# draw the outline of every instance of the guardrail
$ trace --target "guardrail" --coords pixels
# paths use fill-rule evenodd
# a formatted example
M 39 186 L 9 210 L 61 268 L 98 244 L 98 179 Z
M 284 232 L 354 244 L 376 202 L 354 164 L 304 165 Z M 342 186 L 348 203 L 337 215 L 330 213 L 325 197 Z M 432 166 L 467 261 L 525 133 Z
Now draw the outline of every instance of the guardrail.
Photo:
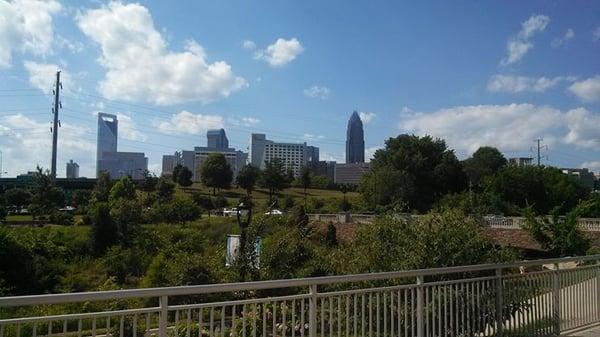
M 140 337 L 145 336 L 170 337 L 244 337 L 391 336 L 496 336 L 504 334 L 517 335 L 557 335 L 561 331 L 600 321 L 600 255 L 582 257 L 526 261 L 367 274 L 237 283 L 28 296 L 0 298 L 0 337 L 30 337 L 45 336 Z M 525 267 L 532 271 L 526 274 L 518 271 Z
M 360 224 L 371 223 L 376 219 L 376 215 L 368 214 L 350 214 L 340 213 L 338 214 L 308 214 L 309 220 L 312 221 L 316 221 L 340 223 L 355 223 Z M 524 217 L 485 216 L 484 216 L 480 219 L 484 222 L 484 225 L 494 228 L 515 229 L 520 229 L 524 227 L 526 221 Z M 579 218 L 578 220 L 580 229 L 584 231 L 600 231 L 600 218 Z M 399 217 L 407 219 L 417 218 L 421 215 L 414 215 L 406 213 L 396 215 Z

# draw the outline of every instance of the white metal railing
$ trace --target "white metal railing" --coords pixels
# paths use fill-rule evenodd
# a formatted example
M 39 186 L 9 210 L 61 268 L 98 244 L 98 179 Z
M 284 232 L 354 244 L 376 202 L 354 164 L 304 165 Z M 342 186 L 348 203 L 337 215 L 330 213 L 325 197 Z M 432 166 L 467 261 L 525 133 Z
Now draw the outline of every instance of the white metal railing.
M 600 321 L 600 255 L 581 257 L 466 266 L 367 274 L 253 282 L 44 295 L 8 297 L 0 298 L 0 337 L 88 337 L 168 337 L 276 337 L 425 336 L 500 336 L 504 334 L 534 336 L 557 335 L 561 331 Z M 520 274 L 519 267 L 526 267 L 530 272 Z M 577 265 L 568 270 L 566 265 Z M 545 270 L 544 265 L 554 266 Z
M 309 220 L 312 221 L 316 221 L 342 223 L 355 223 L 360 224 L 371 223 L 376 219 L 376 215 L 370 214 L 347 214 L 341 213 L 339 214 L 308 214 Z M 487 216 L 483 216 L 481 219 L 485 225 L 492 228 L 515 229 L 520 229 L 524 227 L 526 221 L 524 217 Z M 600 231 L 600 218 L 579 218 L 578 221 L 580 229 L 584 231 Z M 395 215 L 398 217 L 407 219 L 418 218 L 420 215 L 413 215 L 405 213 Z

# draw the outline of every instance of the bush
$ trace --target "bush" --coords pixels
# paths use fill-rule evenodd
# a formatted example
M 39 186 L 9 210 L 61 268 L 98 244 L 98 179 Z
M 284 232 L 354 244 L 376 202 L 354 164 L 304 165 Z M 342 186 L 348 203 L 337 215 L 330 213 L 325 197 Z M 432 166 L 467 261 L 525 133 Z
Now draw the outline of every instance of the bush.
M 214 199 L 214 207 L 218 209 L 218 208 L 222 208 L 230 206 L 228 200 L 224 197 L 220 195 Z
M 191 198 L 187 197 L 175 197 L 170 202 L 156 203 L 153 208 L 153 215 L 152 217 L 155 222 L 160 222 L 185 224 L 186 222 L 195 220 L 199 218 L 201 214 L 201 208 L 195 204 Z
M 49 220 L 52 224 L 69 226 L 73 225 L 73 216 L 71 213 L 59 211 L 54 211 L 49 215 Z

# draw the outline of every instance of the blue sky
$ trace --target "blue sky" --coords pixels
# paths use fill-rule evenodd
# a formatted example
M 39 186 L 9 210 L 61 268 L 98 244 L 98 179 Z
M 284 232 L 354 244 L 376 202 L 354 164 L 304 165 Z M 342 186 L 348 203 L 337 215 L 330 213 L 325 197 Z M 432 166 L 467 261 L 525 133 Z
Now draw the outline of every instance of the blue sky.
M 206 144 L 205 129 L 224 126 L 233 146 L 246 150 L 251 132 L 262 132 L 275 141 L 306 141 L 321 148 L 322 159 L 343 161 L 346 122 L 353 110 L 363 113 L 368 155 L 383 145 L 384 140 L 405 132 L 444 138 L 462 159 L 481 145 L 497 146 L 507 156 L 529 156 L 534 138 L 544 138 L 550 165 L 600 169 L 600 4 L 593 2 L 547 1 L 518 2 L 446 1 L 410 2 L 384 1 L 159 1 L 125 2 L 0 0 L 0 149 L 3 153 L 3 170 L 10 176 L 33 169 L 36 164 L 49 167 L 52 72 L 62 69 L 65 92 L 62 101 L 58 175 L 64 175 L 65 164 L 70 158 L 80 163 L 82 176 L 95 176 L 96 111 L 118 114 L 120 122 L 119 151 L 144 151 L 150 159 L 150 168 L 159 174 L 161 155 Z

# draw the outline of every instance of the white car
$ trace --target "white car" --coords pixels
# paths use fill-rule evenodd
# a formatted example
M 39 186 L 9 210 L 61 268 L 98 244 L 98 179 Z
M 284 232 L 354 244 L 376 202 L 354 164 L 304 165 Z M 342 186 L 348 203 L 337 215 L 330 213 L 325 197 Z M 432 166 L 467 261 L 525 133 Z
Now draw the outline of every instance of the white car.
M 265 213 L 265 215 L 281 215 L 285 214 L 280 210 L 276 209 L 274 209 L 270 211 Z
M 223 216 L 232 217 L 236 217 L 238 213 L 238 212 L 237 208 L 225 209 L 227 208 L 223 209 Z M 239 211 L 241 216 L 245 216 L 246 215 L 248 211 L 244 209 L 243 209 Z

